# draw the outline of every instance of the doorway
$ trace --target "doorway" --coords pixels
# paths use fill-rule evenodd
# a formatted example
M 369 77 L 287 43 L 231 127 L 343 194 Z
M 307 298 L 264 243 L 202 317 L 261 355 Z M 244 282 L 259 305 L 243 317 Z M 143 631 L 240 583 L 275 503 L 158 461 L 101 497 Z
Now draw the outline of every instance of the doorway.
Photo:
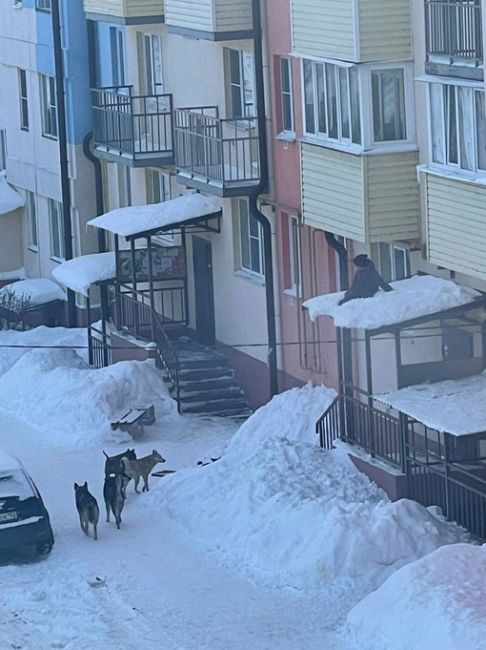
M 212 254 L 211 243 L 207 240 L 193 236 L 193 255 L 195 299 L 196 340 L 200 343 L 206 345 L 214 345 L 215 341 L 215 325 L 214 302 L 213 276 L 212 269 Z

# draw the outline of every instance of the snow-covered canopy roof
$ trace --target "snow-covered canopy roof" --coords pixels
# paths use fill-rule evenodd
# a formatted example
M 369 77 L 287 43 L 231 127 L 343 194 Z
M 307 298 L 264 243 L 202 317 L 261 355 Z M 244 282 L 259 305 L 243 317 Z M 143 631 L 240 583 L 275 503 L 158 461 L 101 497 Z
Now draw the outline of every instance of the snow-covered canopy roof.
M 57 283 L 49 279 L 43 278 L 37 278 L 17 281 L 4 286 L 0 291 L 8 290 L 13 291 L 16 297 L 20 298 L 25 297 L 29 299 L 32 306 L 38 306 L 53 301 L 66 299 L 65 293 Z
M 160 203 L 119 208 L 106 213 L 89 221 L 88 225 L 109 231 L 118 235 L 128 237 L 139 234 L 153 233 L 195 220 L 215 215 L 221 211 L 221 201 L 213 197 L 209 197 L 199 193 L 188 193 L 171 200 Z
M 6 171 L 2 170 L 0 173 L 0 214 L 6 214 L 17 209 L 25 205 L 25 199 L 14 189 L 7 183 L 6 176 Z
M 53 277 L 63 285 L 75 292 L 87 296 L 91 285 L 98 282 L 114 278 L 116 274 L 116 261 L 114 252 L 104 252 L 106 253 L 91 254 L 78 257 L 72 259 L 64 262 L 55 268 L 52 272 Z
M 452 281 L 428 275 L 421 275 L 390 283 L 394 290 L 390 292 L 379 291 L 371 298 L 351 300 L 340 306 L 337 304 L 345 292 L 337 292 L 314 297 L 302 304 L 308 310 L 311 321 L 322 315 L 332 316 L 337 327 L 356 328 L 371 330 L 390 325 L 401 323 L 471 303 L 482 294 L 476 290 L 459 285 Z
M 411 386 L 388 393 L 375 396 L 378 400 L 399 411 L 403 412 L 431 428 L 458 436 L 486 432 L 486 370 L 483 373 L 465 378 Z

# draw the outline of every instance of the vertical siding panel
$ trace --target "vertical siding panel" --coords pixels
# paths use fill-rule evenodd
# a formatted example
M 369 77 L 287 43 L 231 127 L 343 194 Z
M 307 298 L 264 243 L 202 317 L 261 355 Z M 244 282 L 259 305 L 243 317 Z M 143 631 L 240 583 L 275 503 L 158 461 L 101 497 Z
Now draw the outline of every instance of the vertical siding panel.
M 427 206 L 427 254 L 429 262 L 481 279 L 486 279 L 486 272 L 484 262 L 486 258 L 486 187 L 462 181 L 429 174 L 425 175 Z
M 412 58 L 411 13 L 410 0 L 359 0 L 359 21 L 361 56 L 361 61 L 388 60 L 396 60 Z
M 215 18 L 213 14 L 211 0 L 165 0 L 165 20 L 166 24 L 179 27 L 203 31 L 207 31 L 211 32 L 215 31 Z
M 229 31 L 251 30 L 253 26 L 252 23 L 252 10 L 250 0 L 217 0 L 216 5 L 216 31 L 220 32 Z
M 124 18 L 133 17 L 159 16 L 164 14 L 164 0 L 84 0 L 84 11 L 90 13 L 105 14 L 109 16 L 124 17 Z

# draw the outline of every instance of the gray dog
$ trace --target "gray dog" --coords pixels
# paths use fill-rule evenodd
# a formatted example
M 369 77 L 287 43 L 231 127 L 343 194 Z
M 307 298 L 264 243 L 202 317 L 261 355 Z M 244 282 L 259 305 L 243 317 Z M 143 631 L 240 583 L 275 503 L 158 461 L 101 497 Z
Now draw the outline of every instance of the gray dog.
M 117 529 L 120 529 L 121 517 L 121 513 L 124 507 L 125 497 L 123 486 L 123 478 L 121 474 L 117 473 L 118 474 L 110 474 L 105 477 L 103 492 L 106 508 L 106 521 L 110 522 L 110 509 L 115 518 Z
M 82 485 L 74 484 L 76 506 L 80 521 L 82 531 L 87 535 L 89 535 L 89 524 L 92 524 L 94 529 L 94 539 L 97 540 L 97 526 L 99 518 L 99 510 L 97 502 L 94 496 L 89 491 L 87 481 Z

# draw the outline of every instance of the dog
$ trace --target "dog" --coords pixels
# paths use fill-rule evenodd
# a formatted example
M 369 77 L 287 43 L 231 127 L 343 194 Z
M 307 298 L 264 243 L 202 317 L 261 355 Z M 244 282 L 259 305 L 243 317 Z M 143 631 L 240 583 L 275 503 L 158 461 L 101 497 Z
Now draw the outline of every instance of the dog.
M 103 449 L 103 453 L 106 457 L 105 464 L 105 479 L 107 476 L 120 474 L 122 477 L 122 488 L 123 498 L 126 499 L 126 488 L 131 478 L 128 474 L 125 473 L 124 467 L 121 463 L 122 458 L 127 458 L 130 460 L 135 460 L 136 456 L 135 449 L 130 449 L 128 447 L 126 451 L 109 457 Z
M 117 529 L 120 529 L 121 517 L 121 513 L 123 509 L 125 500 L 125 496 L 123 488 L 123 477 L 120 473 L 107 475 L 104 482 L 103 493 L 106 509 L 106 521 L 110 522 L 110 509 L 115 518 Z
M 82 485 L 74 484 L 76 506 L 80 521 L 81 528 L 84 533 L 89 536 L 89 524 L 92 523 L 94 530 L 94 539 L 97 540 L 97 526 L 99 518 L 99 508 L 95 498 L 89 491 L 87 481 Z
M 159 463 L 166 463 L 165 459 L 155 450 L 152 450 L 152 453 L 140 459 L 129 459 L 125 457 L 121 459 L 126 474 L 133 478 L 135 486 L 135 491 L 139 494 L 138 486 L 140 478 L 143 477 L 144 481 L 142 492 L 149 491 L 148 477 L 155 465 Z

